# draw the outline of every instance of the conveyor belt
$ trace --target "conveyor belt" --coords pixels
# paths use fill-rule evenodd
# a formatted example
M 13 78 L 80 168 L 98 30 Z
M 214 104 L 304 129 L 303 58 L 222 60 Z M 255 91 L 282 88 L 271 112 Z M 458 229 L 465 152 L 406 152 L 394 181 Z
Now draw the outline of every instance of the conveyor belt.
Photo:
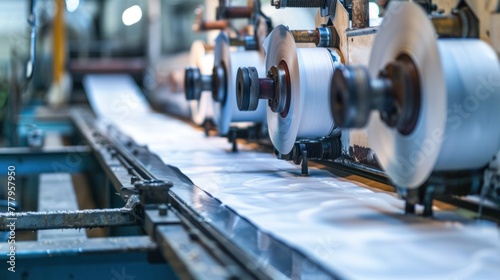
M 323 264 L 345 278 L 366 279 L 399 279 L 403 278 L 450 279 L 497 279 L 500 274 L 500 241 L 498 228 L 492 223 L 467 220 L 452 212 L 436 211 L 434 219 L 402 215 L 404 203 L 391 194 L 373 191 L 359 183 L 340 178 L 322 170 L 311 168 L 311 177 L 301 177 L 299 168 L 289 163 L 277 160 L 273 155 L 253 151 L 243 146 L 238 154 L 233 154 L 227 139 L 212 137 L 207 139 L 203 133 L 176 119 L 153 112 L 146 103 L 133 83 L 127 76 L 88 76 L 85 81 L 86 90 L 94 110 L 98 115 L 112 122 L 123 132 L 131 136 L 136 142 L 146 145 L 161 157 L 165 163 L 176 166 L 198 186 L 250 221 L 266 232 Z

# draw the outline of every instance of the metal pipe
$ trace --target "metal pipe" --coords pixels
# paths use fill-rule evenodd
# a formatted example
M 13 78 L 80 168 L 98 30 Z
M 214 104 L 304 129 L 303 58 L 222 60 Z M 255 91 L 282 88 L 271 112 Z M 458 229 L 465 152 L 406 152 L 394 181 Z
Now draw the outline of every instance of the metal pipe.
M 252 16 L 253 12 L 253 8 L 251 7 L 227 7 L 224 9 L 224 13 L 223 18 L 233 19 L 238 18 L 249 18 Z
M 20 175 L 24 175 L 44 173 L 57 173 L 61 172 L 70 173 L 74 173 L 91 170 L 94 166 L 94 159 L 91 153 L 93 151 L 87 146 L 67 146 L 63 147 L 47 147 L 39 149 L 32 149 L 27 147 L 7 148 L 0 148 L 0 169 L 7 170 L 8 166 L 11 165 L 16 167 L 16 174 Z
M 202 75 L 200 69 L 196 67 L 187 67 L 185 70 L 185 94 L 187 100 L 199 100 L 201 96 L 202 91 L 208 91 L 212 90 L 212 75 Z
M 29 24 L 31 27 L 30 56 L 30 60 L 28 61 L 27 68 L 26 79 L 27 77 L 28 81 L 32 78 L 34 72 L 34 68 L 36 63 L 36 35 L 37 31 L 36 22 L 36 0 L 31 0 L 30 3 L 30 14 L 28 20 Z
M 244 40 L 240 38 L 230 38 L 229 40 L 230 42 L 230 46 L 245 46 L 245 40 Z
M 17 231 L 52 229 L 88 228 L 103 227 L 139 225 L 139 221 L 133 216 L 133 209 L 129 208 L 118 208 L 114 209 L 103 209 L 87 210 L 65 211 L 32 212 L 0 213 L 0 231 L 10 231 L 12 226 Z
M 59 85 L 62 79 L 64 71 L 65 63 L 66 49 L 65 42 L 66 38 L 64 16 L 65 4 L 64 0 L 55 0 L 55 7 L 56 11 L 54 19 L 53 32 L 53 81 L 55 85 Z

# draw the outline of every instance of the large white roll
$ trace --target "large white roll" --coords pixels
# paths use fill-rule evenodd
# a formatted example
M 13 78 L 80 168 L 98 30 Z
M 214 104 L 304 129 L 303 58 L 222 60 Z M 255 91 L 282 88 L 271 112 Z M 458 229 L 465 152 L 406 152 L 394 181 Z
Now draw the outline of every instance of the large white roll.
M 198 67 L 202 75 L 211 75 L 214 63 L 214 57 L 213 53 L 206 52 L 204 41 L 198 40 L 194 41 L 191 47 L 189 60 L 190 66 Z M 207 119 L 211 119 L 213 116 L 213 104 L 212 93 L 209 91 L 203 91 L 201 95 L 199 100 L 192 100 L 189 102 L 191 113 L 191 117 L 193 122 L 198 125 L 202 125 Z
M 214 120 L 218 128 L 220 135 L 226 135 L 229 131 L 231 122 L 248 122 L 261 123 L 265 121 L 265 112 L 266 102 L 263 100 L 260 101 L 257 111 L 239 111 L 237 106 L 236 97 L 236 82 L 237 72 L 239 67 L 256 67 L 261 78 L 266 76 L 263 58 L 260 52 L 256 51 L 231 51 L 230 48 L 229 38 L 226 32 L 221 32 L 217 39 L 214 53 L 215 57 L 215 65 L 220 65 L 224 67 L 227 79 L 227 92 L 225 101 L 221 102 L 214 102 Z
M 266 69 L 276 66 L 282 61 L 286 62 L 289 72 L 291 87 L 290 92 L 291 96 L 290 107 L 287 115 L 283 117 L 279 114 L 275 113 L 268 107 L 267 112 L 267 118 L 270 137 L 276 149 L 283 154 L 288 154 L 292 149 L 295 142 L 301 139 L 313 139 L 328 136 L 334 131 L 335 126 L 331 110 L 330 94 L 331 82 L 336 63 L 340 61 L 338 51 L 322 48 L 297 48 L 291 32 L 286 26 L 280 25 L 273 30 L 264 43 L 266 51 Z
M 396 2 L 391 4 L 375 40 L 370 59 L 370 71 L 372 76 L 377 76 L 380 70 L 402 53 L 410 55 L 416 64 L 420 76 L 421 104 L 419 119 L 413 132 L 406 136 L 401 134 L 395 129 L 388 127 L 380 118 L 377 112 L 372 113 L 368 129 L 370 146 L 375 152 L 381 165 L 395 184 L 402 187 L 413 188 L 420 186 L 429 176 L 433 170 L 456 170 L 480 168 L 486 165 L 498 150 L 500 141 L 500 127 L 497 122 L 500 118 L 500 67 L 495 52 L 484 42 L 473 39 L 448 39 L 436 40 L 436 35 L 431 23 L 422 9 L 417 4 Z

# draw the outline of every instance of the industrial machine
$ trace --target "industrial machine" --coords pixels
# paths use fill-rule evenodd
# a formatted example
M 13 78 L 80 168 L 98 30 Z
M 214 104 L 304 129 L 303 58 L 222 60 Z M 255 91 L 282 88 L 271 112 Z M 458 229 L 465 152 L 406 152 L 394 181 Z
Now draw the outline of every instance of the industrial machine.
M 28 52 L 14 51 L 2 86 L 8 106 L 6 117 L 2 117 L 3 136 L 0 157 L 0 256 L 0 279 L 436 279 L 497 279 L 500 275 L 500 125 L 500 59 L 499 27 L 500 0 L 416 1 L 320 0 L 181 1 L 173 3 L 158 0 L 102 1 L 39 1 L 26 2 L 30 39 L 23 42 Z M 94 51 L 83 55 L 85 27 L 73 34 L 67 26 L 69 18 L 77 19 L 80 11 L 81 20 L 97 28 Z M 129 50 L 116 43 L 130 33 L 146 40 Z M 51 52 L 39 41 L 51 41 Z M 120 18 L 111 11 L 123 11 Z M 289 28 L 287 21 L 301 28 Z

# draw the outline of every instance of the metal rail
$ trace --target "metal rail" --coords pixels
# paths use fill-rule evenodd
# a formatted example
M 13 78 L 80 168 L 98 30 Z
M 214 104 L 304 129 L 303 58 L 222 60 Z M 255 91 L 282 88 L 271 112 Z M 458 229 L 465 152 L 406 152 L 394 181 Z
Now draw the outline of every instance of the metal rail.
M 11 214 L 5 213 L 0 213 L 0 231 L 9 231 L 11 223 L 16 231 L 36 230 L 55 229 L 68 229 L 89 228 L 102 227 L 125 226 L 140 225 L 139 221 L 133 216 L 133 209 L 121 208 L 115 209 L 99 209 L 87 210 L 65 211 L 30 212 L 20 212 Z

